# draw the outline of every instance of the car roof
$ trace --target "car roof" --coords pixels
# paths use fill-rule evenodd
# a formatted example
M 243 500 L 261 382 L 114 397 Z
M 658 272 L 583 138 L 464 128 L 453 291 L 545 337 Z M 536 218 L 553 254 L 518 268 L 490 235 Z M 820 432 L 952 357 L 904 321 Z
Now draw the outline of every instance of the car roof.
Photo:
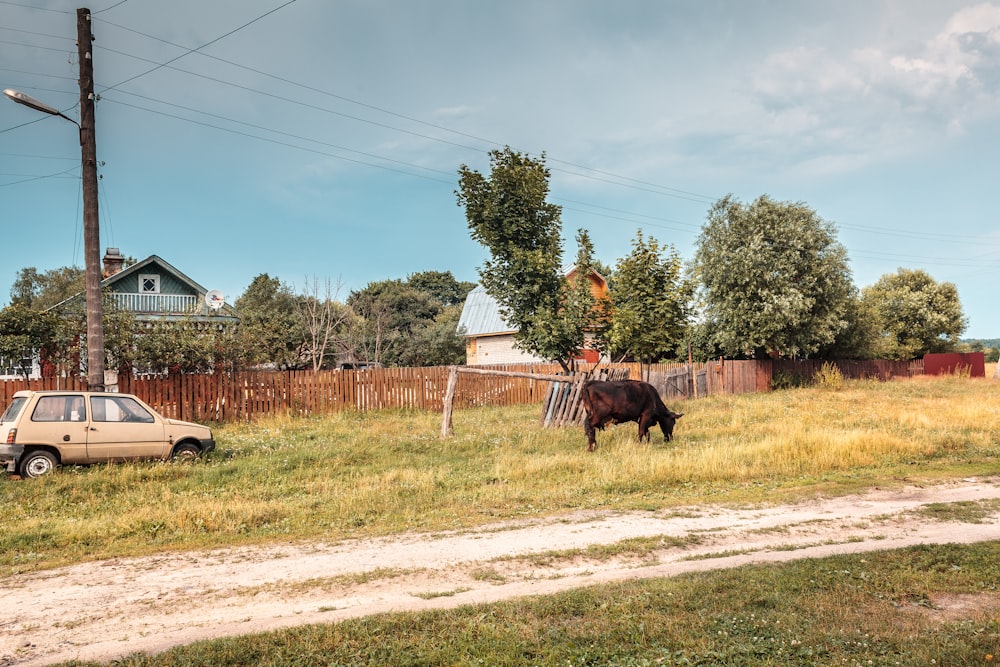
M 20 390 L 14 393 L 12 397 L 29 397 L 35 395 L 84 395 L 88 396 L 97 395 L 134 396 L 131 394 L 127 394 L 115 392 L 95 392 L 80 390 L 32 390 Z

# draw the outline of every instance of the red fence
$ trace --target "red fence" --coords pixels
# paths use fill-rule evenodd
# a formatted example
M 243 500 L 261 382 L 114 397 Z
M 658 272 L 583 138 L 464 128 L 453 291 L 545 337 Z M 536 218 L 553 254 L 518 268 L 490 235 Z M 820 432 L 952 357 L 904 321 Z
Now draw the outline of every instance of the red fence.
M 349 409 L 364 411 L 391 408 L 408 408 L 441 412 L 447 383 L 448 367 L 326 371 L 260 372 L 139 378 L 120 375 L 118 391 L 135 394 L 168 417 L 201 422 L 248 421 L 271 414 L 320 414 Z M 629 376 L 636 379 L 661 375 L 688 387 L 676 389 L 674 396 L 702 396 L 721 393 L 729 394 L 768 391 L 776 374 L 795 375 L 807 383 L 826 361 L 721 361 L 695 365 L 661 364 L 641 367 L 637 364 L 615 364 L 629 369 Z M 455 397 L 456 407 L 542 403 L 550 382 L 534 379 L 460 374 Z M 834 362 L 846 377 L 888 379 L 924 373 L 922 363 L 875 361 L 867 362 Z M 0 397 L 6 406 L 14 392 L 23 389 L 86 389 L 86 381 L 64 378 L 48 378 L 40 380 L 0 382 Z M 502 366 L 506 370 L 555 375 L 562 371 L 556 364 Z

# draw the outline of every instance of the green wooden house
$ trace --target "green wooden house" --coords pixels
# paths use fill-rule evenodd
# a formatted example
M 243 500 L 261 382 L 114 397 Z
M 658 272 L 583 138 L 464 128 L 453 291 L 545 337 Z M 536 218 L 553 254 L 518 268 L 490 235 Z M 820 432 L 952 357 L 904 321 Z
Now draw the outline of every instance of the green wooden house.
M 103 263 L 102 291 L 111 299 L 115 307 L 131 313 L 138 322 L 149 323 L 155 322 L 185 320 L 199 323 L 224 325 L 239 320 L 234 308 L 224 302 L 221 294 L 214 290 L 208 290 L 156 254 L 123 269 L 125 258 L 117 248 L 108 248 Z M 82 293 L 72 299 L 84 299 Z

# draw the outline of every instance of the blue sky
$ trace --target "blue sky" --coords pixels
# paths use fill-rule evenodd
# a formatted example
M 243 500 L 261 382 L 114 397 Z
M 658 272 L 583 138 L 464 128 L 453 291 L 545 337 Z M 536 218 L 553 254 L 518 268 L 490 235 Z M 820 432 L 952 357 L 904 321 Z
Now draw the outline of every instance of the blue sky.
M 552 172 L 551 201 L 561 206 L 567 259 L 573 256 L 576 229 L 589 229 L 598 259 L 610 264 L 627 254 L 638 229 L 690 258 L 710 204 L 728 193 L 747 203 L 761 195 L 805 204 L 836 225 L 859 289 L 902 267 L 924 269 L 937 280 L 956 283 L 969 324 L 965 337 L 1000 337 L 1000 231 L 996 210 L 1000 121 L 1000 2 L 709 0 L 669 1 L 277 0 L 93 0 L 100 188 L 101 242 L 138 259 L 157 254 L 209 289 L 220 289 L 232 303 L 261 272 L 304 290 L 315 280 L 340 285 L 339 298 L 371 282 L 436 269 L 473 282 L 486 252 L 472 240 L 454 194 L 460 164 L 487 172 L 489 150 L 505 146 L 546 156 Z M 0 98 L 0 193 L 4 251 L 0 271 L 0 303 L 6 303 L 18 269 L 83 265 L 78 130 L 63 119 L 43 115 Z M 76 7 L 66 0 L 0 0 L 0 88 L 16 88 L 77 118 Z

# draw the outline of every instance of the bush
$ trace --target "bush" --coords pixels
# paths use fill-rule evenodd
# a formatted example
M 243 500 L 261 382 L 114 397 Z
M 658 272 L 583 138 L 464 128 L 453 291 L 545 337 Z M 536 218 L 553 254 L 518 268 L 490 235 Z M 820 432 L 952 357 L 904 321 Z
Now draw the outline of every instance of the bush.
M 801 375 L 797 373 L 785 371 L 777 371 L 772 376 L 769 387 L 773 390 L 780 390 L 804 387 L 808 384 L 805 378 Z

